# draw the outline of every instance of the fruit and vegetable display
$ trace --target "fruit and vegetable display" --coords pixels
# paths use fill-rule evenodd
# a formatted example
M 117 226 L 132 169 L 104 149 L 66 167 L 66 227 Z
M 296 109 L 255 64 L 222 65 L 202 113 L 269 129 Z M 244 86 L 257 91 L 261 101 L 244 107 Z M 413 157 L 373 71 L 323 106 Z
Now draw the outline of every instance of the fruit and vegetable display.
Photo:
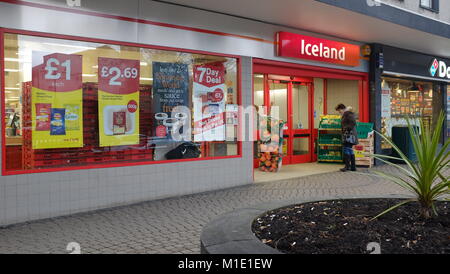
M 269 116 L 261 116 L 259 121 L 260 125 L 260 129 L 261 135 L 259 143 L 259 151 L 258 155 L 259 163 L 259 170 L 266 172 L 277 172 L 281 168 L 282 160 L 282 155 L 281 150 L 283 142 L 283 128 L 285 123 L 281 120 L 275 119 Z
M 338 115 L 323 115 L 322 117 L 321 115 L 320 128 L 340 128 L 341 126 L 341 117 Z
M 318 144 L 319 148 L 318 155 L 318 162 L 342 162 L 342 146 L 341 123 L 341 116 L 337 115 L 322 115 L 321 117 L 318 134 Z

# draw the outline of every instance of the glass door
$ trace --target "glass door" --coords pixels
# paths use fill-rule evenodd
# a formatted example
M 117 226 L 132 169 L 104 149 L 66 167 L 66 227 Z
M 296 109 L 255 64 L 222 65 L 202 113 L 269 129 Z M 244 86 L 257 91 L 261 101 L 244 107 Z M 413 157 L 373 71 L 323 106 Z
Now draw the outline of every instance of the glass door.
M 280 152 L 283 154 L 283 164 L 292 164 L 309 162 L 313 161 L 314 145 L 313 137 L 314 135 L 314 121 L 313 117 L 314 91 L 312 78 L 295 77 L 267 74 L 254 74 L 254 105 L 259 109 L 267 107 L 268 114 L 285 122 L 283 134 L 283 145 Z M 258 164 L 256 157 L 259 151 L 258 147 L 255 144 L 255 160 L 254 164 L 256 168 Z
M 292 82 L 290 83 L 291 89 L 291 103 L 292 107 L 291 116 L 291 130 L 289 131 L 292 150 L 290 163 L 298 163 L 311 162 L 312 158 L 313 145 L 312 142 L 312 132 L 313 126 L 311 116 L 312 95 L 311 91 L 312 87 L 312 83 Z

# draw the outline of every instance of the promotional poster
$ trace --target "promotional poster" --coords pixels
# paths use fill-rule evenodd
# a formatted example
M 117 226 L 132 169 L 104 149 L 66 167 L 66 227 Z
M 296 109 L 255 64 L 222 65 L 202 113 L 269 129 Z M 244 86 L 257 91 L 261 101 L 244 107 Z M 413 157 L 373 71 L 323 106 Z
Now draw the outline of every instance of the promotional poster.
M 72 55 L 56 53 L 54 54 L 47 54 L 34 51 L 33 56 L 31 103 L 32 107 L 31 111 L 32 115 L 32 149 L 65 148 L 83 147 L 83 131 L 82 102 L 82 57 L 79 55 Z
M 186 116 L 182 113 L 172 113 L 173 108 L 177 106 L 184 106 L 188 107 L 189 101 L 189 82 L 188 65 L 175 63 L 153 62 L 153 108 L 157 125 L 156 130 L 156 137 L 171 140 L 171 132 L 173 128 L 181 128 L 186 121 Z
M 140 60 L 132 60 L 108 58 L 98 58 L 98 73 L 99 77 L 98 96 L 100 143 L 100 147 L 112 146 L 139 144 L 139 76 Z
M 225 70 L 223 63 L 212 63 L 210 64 L 200 65 L 194 66 L 193 100 L 194 114 L 194 141 L 225 141 L 225 103 L 226 99 Z

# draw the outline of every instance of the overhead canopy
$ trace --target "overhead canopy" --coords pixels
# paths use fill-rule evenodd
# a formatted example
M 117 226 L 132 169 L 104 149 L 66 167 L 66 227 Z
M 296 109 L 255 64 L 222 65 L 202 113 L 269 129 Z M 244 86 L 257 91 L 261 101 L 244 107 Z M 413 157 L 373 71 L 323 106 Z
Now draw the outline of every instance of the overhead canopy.
M 433 34 L 433 31 L 422 31 L 403 25 L 394 23 L 361 13 L 312 0 L 276 0 L 229 0 L 225 1 L 207 0 L 169 0 L 161 2 L 178 4 L 227 14 L 290 27 L 302 30 L 315 32 L 356 41 L 371 43 L 375 42 L 438 56 L 450 58 L 450 39 L 444 35 Z M 443 22 L 424 18 L 431 23 L 450 28 L 450 24 Z M 403 12 L 404 16 L 411 16 L 413 21 L 421 15 L 413 14 L 407 15 Z M 392 10 L 397 8 L 388 7 Z

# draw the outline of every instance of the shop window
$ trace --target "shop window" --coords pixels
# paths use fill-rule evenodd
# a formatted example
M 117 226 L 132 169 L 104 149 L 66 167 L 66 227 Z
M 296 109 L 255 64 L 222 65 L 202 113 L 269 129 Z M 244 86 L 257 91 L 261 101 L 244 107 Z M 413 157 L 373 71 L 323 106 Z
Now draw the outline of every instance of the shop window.
M 446 92 L 447 100 L 447 131 L 446 137 L 450 137 L 450 85 L 447 85 L 447 94 Z
M 352 108 L 352 110 L 356 115 L 357 119 L 359 119 L 359 90 L 358 81 L 353 80 L 327 79 L 327 114 L 337 114 L 335 108 L 338 104 L 342 103 L 346 106 Z
M 136 164 L 157 161 L 234 156 L 239 155 L 239 144 L 237 140 L 238 82 L 237 74 L 238 60 L 230 57 L 164 50 L 115 44 L 107 44 L 48 38 L 7 33 L 4 37 L 4 69 L 5 143 L 6 156 L 5 170 L 17 172 L 91 166 L 103 166 Z
M 321 78 L 314 78 L 314 113 L 313 111 L 314 119 L 314 128 L 319 128 L 320 118 L 320 116 L 325 114 L 324 109 L 324 105 L 325 97 L 324 97 L 326 85 L 326 80 Z
M 420 0 L 420 7 L 426 9 L 436 12 L 440 11 L 439 10 L 439 0 Z
M 439 84 L 433 84 L 432 82 L 414 81 L 402 79 L 383 77 L 382 80 L 381 117 L 381 132 L 390 137 L 392 136 L 392 126 L 407 126 L 406 117 L 411 118 L 411 123 L 418 125 L 420 120 L 414 118 L 421 118 L 426 126 L 433 128 L 439 113 L 442 109 L 443 103 L 441 90 Z M 387 149 L 392 148 L 384 139 L 382 142 L 382 148 Z

